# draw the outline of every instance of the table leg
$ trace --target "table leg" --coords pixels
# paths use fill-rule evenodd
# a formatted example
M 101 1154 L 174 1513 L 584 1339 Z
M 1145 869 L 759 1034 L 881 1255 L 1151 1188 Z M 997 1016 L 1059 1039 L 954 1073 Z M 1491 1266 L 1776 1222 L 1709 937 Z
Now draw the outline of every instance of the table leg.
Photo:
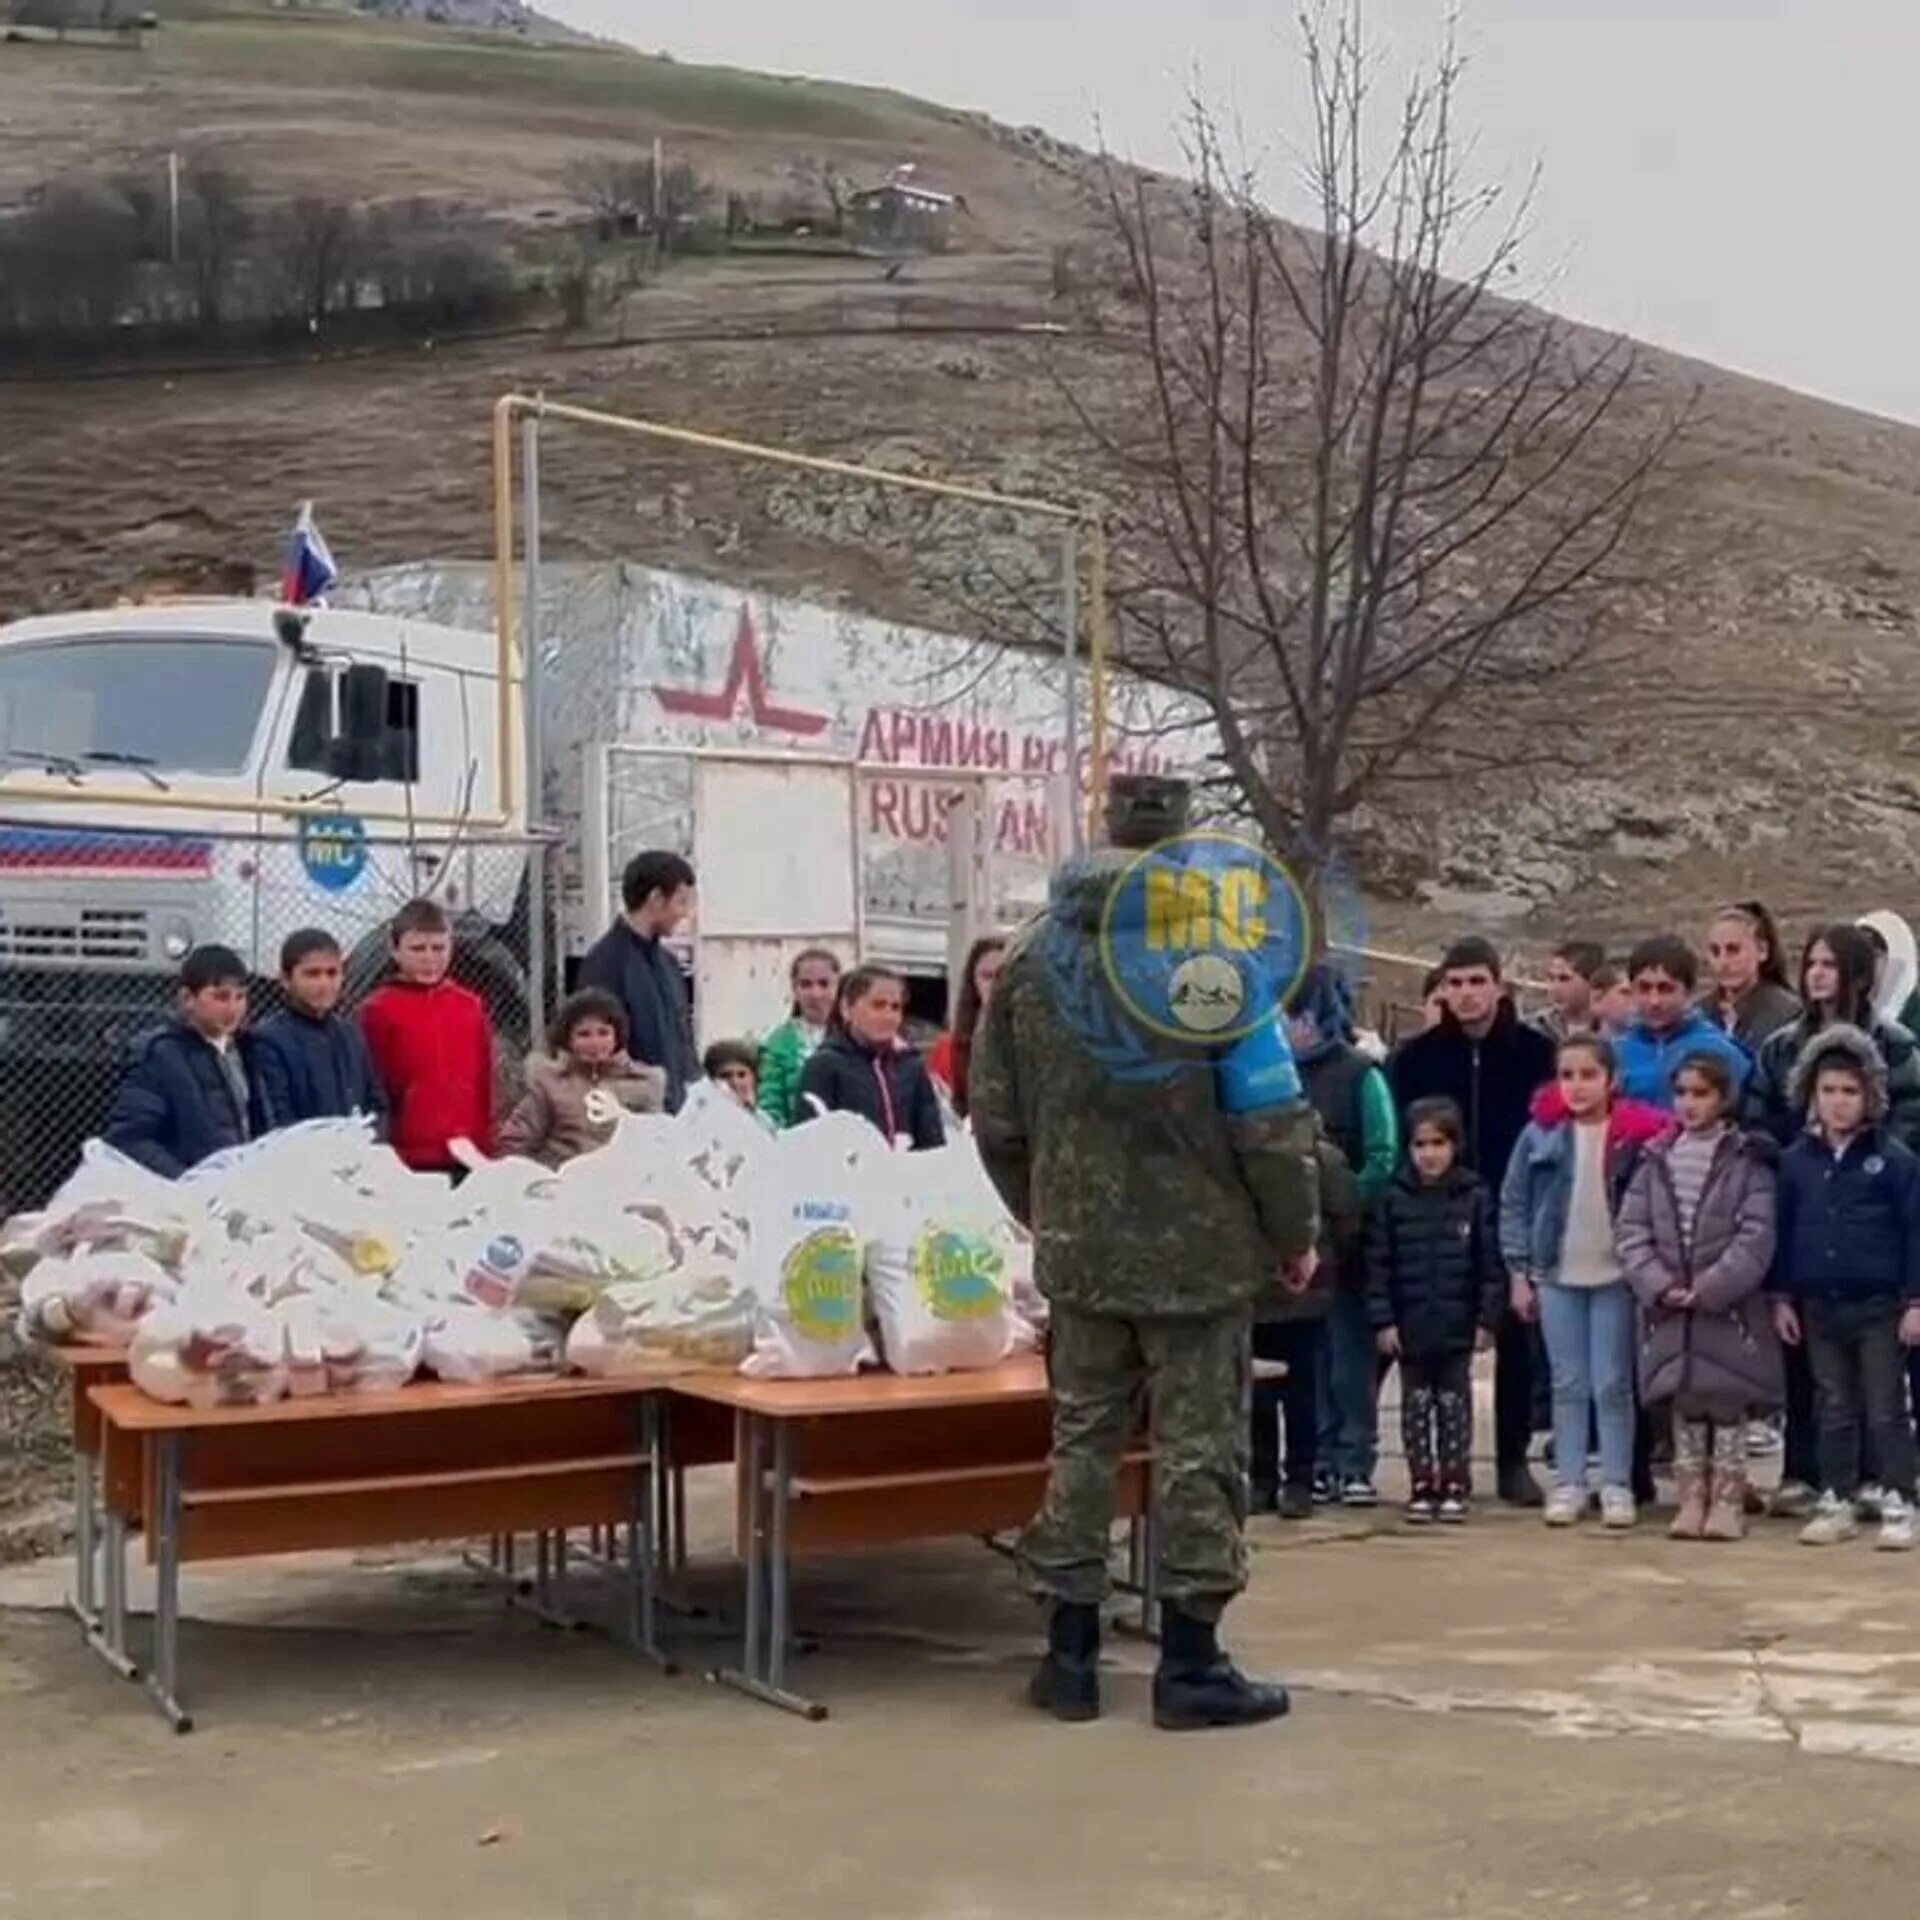
M 101 1618 L 86 1629 L 86 1642 L 99 1658 L 125 1679 L 138 1680 L 140 1670 L 127 1651 L 126 1578 L 127 1526 L 123 1516 L 108 1512 L 102 1529 Z
M 685 1574 L 688 1564 L 686 1469 L 672 1462 L 669 1453 L 669 1470 L 671 1485 L 672 1534 L 672 1564 L 675 1572 Z
M 677 1672 L 677 1664 L 664 1653 L 659 1640 L 656 1584 L 657 1560 L 654 1496 L 659 1476 L 661 1446 L 658 1397 L 650 1394 L 642 1400 L 638 1414 L 642 1459 L 634 1469 L 630 1510 L 626 1523 L 626 1573 L 632 1645 L 668 1673 Z
M 815 1722 L 828 1716 L 826 1705 L 787 1690 L 784 1684 L 790 1625 L 787 1519 L 791 1493 L 790 1428 L 786 1421 L 772 1421 L 771 1475 L 764 1464 L 768 1450 L 758 1417 L 745 1415 L 745 1451 L 751 1509 L 748 1542 L 746 1618 L 741 1669 L 721 1671 L 712 1677 L 761 1701 Z
M 177 1434 L 164 1434 L 157 1441 L 158 1486 L 156 1543 L 157 1553 L 157 1581 L 150 1668 L 146 1684 L 158 1709 L 177 1733 L 190 1732 L 193 1722 L 178 1700 L 179 1573 L 182 1537 L 181 1437 Z
M 67 1605 L 86 1629 L 98 1627 L 96 1584 L 99 1545 L 96 1518 L 96 1488 L 95 1461 L 90 1453 L 76 1451 L 74 1457 L 74 1581 Z

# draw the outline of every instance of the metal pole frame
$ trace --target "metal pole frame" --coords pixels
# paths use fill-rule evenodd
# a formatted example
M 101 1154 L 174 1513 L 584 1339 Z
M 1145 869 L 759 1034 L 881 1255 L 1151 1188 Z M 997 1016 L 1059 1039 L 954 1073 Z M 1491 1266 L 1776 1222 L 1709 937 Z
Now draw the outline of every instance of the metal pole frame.
M 544 807 L 543 717 L 540 651 L 541 503 L 539 452 L 539 415 L 528 414 L 522 421 L 524 604 L 521 649 L 523 681 L 522 706 L 527 823 L 530 834 L 537 830 Z M 529 921 L 527 971 L 530 1014 L 529 1046 L 538 1046 L 547 1021 L 547 894 L 546 847 L 537 843 L 530 848 L 527 868 Z
M 511 732 L 515 637 L 513 627 L 513 498 L 511 422 L 516 415 L 561 420 L 596 430 L 625 433 L 691 449 L 1004 510 L 1059 524 L 1088 543 L 1089 565 L 1087 661 L 1091 716 L 1087 819 L 1097 823 L 1103 806 L 1108 756 L 1107 673 L 1106 538 L 1096 507 L 1014 494 L 944 479 L 906 474 L 681 427 L 653 419 L 620 415 L 512 392 L 496 399 L 493 418 L 494 555 L 497 646 L 498 811 L 510 816 L 516 796 L 507 744 Z M 1067 736 L 1070 745 L 1078 735 L 1073 703 L 1078 604 L 1077 579 L 1065 593 L 1068 624 L 1062 638 L 1069 698 Z M 531 653 L 523 638 L 518 654 L 524 666 Z

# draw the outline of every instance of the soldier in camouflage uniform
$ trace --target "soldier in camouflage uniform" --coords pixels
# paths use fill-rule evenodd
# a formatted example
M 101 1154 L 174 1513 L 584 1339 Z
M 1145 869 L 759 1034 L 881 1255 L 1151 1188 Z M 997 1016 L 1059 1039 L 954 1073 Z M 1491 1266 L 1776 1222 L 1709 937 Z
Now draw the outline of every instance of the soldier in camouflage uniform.
M 1052 1463 L 1045 1503 L 1021 1542 L 1026 1584 L 1049 1608 L 1049 1648 L 1030 1689 L 1035 1704 L 1065 1720 L 1099 1714 L 1097 1660 L 1119 1465 L 1148 1393 L 1155 1408 L 1162 1644 L 1153 1690 L 1156 1725 L 1179 1728 L 1245 1724 L 1285 1713 L 1287 1692 L 1243 1677 L 1217 1646 L 1217 1619 L 1244 1584 L 1251 1301 L 1279 1275 L 1299 1289 L 1311 1282 L 1317 1226 L 1313 1117 L 1290 1065 L 1251 1102 L 1223 1094 L 1223 1046 L 1160 1036 L 1132 1019 L 1127 1042 L 1153 1071 L 1124 1073 L 1088 1039 L 1088 996 L 1102 999 L 1091 1024 L 1107 1032 L 1131 1020 L 1103 967 L 1100 942 L 1110 895 L 1140 852 L 1186 830 L 1186 783 L 1132 775 L 1112 782 L 1108 848 L 1057 874 L 1047 912 L 1015 938 L 991 999 L 972 1062 L 970 1112 L 985 1165 L 1010 1209 L 1036 1233 L 1036 1280 L 1051 1304 Z

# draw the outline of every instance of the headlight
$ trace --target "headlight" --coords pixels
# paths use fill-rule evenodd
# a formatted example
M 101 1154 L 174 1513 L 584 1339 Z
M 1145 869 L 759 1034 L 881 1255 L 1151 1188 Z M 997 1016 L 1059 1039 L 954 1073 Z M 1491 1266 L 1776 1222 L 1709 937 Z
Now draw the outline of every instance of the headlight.
M 161 951 L 168 960 L 177 961 L 183 960 L 193 945 L 193 935 L 191 926 L 183 920 L 175 919 L 164 923 L 161 933 Z

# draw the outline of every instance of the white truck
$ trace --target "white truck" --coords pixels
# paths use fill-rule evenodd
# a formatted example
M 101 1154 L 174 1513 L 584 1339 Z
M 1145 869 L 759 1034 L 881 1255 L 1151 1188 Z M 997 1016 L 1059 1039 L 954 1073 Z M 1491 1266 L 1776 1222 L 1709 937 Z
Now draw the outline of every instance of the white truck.
M 506 1044 L 522 1048 L 574 962 L 616 912 L 620 868 L 643 845 L 675 847 L 696 861 L 702 904 L 689 952 L 702 1035 L 759 1031 L 781 1016 L 787 959 L 809 941 L 892 961 L 913 979 L 915 1011 L 937 1021 L 956 950 L 969 933 L 1021 917 L 1072 836 L 1085 768 L 1070 766 L 1059 662 L 707 581 L 619 565 L 544 568 L 530 725 L 517 683 L 501 699 L 487 568 L 416 565 L 360 577 L 326 607 L 294 614 L 265 600 L 129 606 L 0 627 L 0 1199 L 28 1204 L 60 1177 L 110 1093 L 128 1042 L 166 1007 L 179 959 L 203 941 L 231 945 L 266 982 L 287 932 L 317 923 L 342 939 L 356 990 L 378 976 L 389 915 L 416 893 L 440 899 L 456 916 L 459 973 L 484 991 Z M 1211 738 L 1187 701 L 1143 682 L 1124 682 L 1111 693 L 1114 767 L 1196 764 Z

